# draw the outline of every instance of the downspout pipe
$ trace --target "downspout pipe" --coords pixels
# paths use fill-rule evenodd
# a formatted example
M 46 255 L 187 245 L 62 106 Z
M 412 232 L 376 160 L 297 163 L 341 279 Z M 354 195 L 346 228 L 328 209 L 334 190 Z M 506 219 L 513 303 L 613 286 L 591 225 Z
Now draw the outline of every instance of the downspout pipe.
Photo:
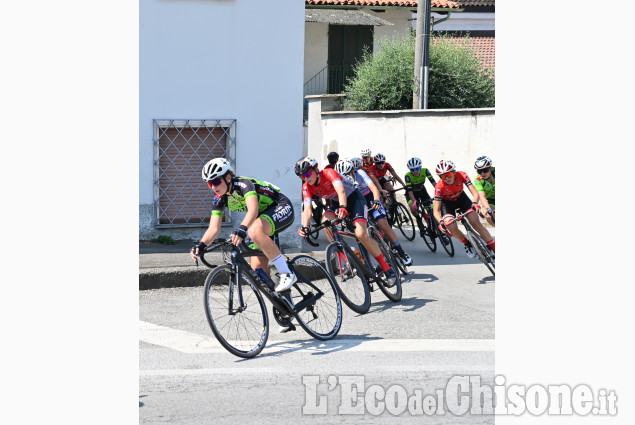
M 433 30 L 435 25 L 438 24 L 439 24 L 450 19 L 452 12 L 450 11 L 448 11 L 446 16 L 445 17 L 440 19 L 441 20 L 435 21 L 433 19 L 432 26 L 432 30 Z

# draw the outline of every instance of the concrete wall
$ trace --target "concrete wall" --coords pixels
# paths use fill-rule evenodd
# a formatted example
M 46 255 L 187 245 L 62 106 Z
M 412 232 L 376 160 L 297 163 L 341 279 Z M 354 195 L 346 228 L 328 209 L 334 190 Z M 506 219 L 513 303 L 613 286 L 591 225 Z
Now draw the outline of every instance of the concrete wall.
M 267 180 L 281 187 L 282 191 L 300 203 L 299 181 L 293 171 L 293 164 L 302 154 L 303 127 L 302 112 L 304 45 L 304 3 L 296 0 L 279 0 L 273 8 L 270 3 L 247 0 L 185 1 L 179 0 L 140 0 L 139 58 L 140 62 L 139 159 L 139 239 L 151 239 L 160 234 L 168 234 L 179 239 L 200 238 L 204 229 L 166 230 L 158 232 L 152 227 L 153 181 L 153 119 L 236 119 L 237 173 Z
M 374 154 L 383 153 L 402 178 L 408 170 L 406 166 L 408 159 L 414 156 L 421 158 L 425 167 L 433 169 L 442 158 L 454 161 L 458 170 L 466 171 L 471 178 L 475 176 L 473 164 L 478 156 L 487 155 L 496 160 L 495 143 L 495 109 L 423 110 L 369 112 L 335 112 L 339 104 L 339 96 L 310 96 L 307 137 L 308 155 L 317 159 L 321 167 L 328 163 L 326 156 L 330 151 L 337 151 L 341 158 L 359 157 L 361 149 L 371 149 Z

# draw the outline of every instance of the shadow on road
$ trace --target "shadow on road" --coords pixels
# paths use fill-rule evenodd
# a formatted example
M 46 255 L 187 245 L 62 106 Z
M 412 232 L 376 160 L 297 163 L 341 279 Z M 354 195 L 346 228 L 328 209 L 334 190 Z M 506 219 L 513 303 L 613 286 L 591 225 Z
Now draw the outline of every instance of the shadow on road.
M 239 363 L 244 361 L 253 360 L 260 358 L 266 358 L 272 356 L 277 356 L 298 351 L 310 350 L 312 355 L 323 355 L 352 348 L 357 346 L 366 341 L 384 339 L 379 337 L 369 337 L 369 334 L 357 335 L 348 335 L 338 334 L 334 339 L 326 341 L 307 340 L 303 339 L 295 340 L 281 341 L 269 344 L 265 348 L 259 355 L 251 359 L 240 359 L 235 361 Z M 267 348 L 273 348 L 284 347 L 290 344 L 299 344 L 301 345 L 286 348 L 270 353 L 266 353 Z
M 480 284 L 485 284 L 490 282 L 494 283 L 495 281 L 495 276 L 489 276 L 482 279 L 477 283 Z
M 439 280 L 440 279 L 436 276 L 431 274 L 419 273 L 409 272 L 409 274 L 404 276 L 403 275 L 402 285 L 407 282 L 412 282 L 410 281 L 416 280 L 417 282 L 421 281 L 429 283 Z
M 408 312 L 416 310 L 424 306 L 428 303 L 438 301 L 433 299 L 421 299 L 414 297 L 408 298 L 403 298 L 398 302 L 393 302 L 389 300 L 382 301 L 377 303 L 371 304 L 371 308 L 367 314 L 371 314 L 376 313 L 390 309 L 398 309 L 402 311 Z

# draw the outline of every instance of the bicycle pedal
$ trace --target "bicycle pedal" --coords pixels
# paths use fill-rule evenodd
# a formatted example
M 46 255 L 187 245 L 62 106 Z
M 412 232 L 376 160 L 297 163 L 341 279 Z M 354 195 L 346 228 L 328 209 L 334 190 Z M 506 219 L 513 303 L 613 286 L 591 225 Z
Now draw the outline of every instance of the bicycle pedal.
M 297 330 L 296 329 L 295 325 L 292 324 L 294 323 L 289 323 L 289 326 L 287 327 L 281 327 L 280 332 L 281 333 L 285 333 L 293 331 Z
M 279 298 L 284 301 L 291 310 L 293 310 L 295 306 L 292 299 L 290 289 L 279 293 Z

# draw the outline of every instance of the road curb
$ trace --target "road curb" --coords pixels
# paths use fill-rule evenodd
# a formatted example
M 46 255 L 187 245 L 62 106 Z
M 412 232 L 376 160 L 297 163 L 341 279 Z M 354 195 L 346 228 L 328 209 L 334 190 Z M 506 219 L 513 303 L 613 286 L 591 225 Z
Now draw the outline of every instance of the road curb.
M 164 288 L 185 287 L 203 286 L 206 277 L 212 269 L 205 266 L 201 267 L 190 266 L 192 267 L 175 267 L 153 268 L 141 269 L 139 272 L 139 290 L 158 289 Z

